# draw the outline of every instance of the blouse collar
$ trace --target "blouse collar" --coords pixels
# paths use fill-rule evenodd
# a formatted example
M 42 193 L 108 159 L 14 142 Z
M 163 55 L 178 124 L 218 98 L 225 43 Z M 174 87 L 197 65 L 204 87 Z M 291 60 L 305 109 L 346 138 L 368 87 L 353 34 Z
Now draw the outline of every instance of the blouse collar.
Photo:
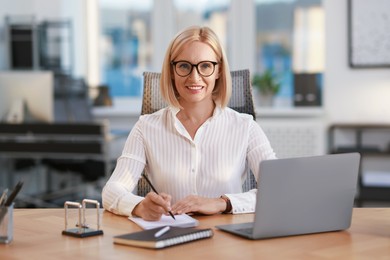
M 217 103 L 216 106 L 215 106 L 213 114 L 211 118 L 208 119 L 211 120 L 215 118 L 221 114 L 222 113 L 222 109 Z M 173 106 L 169 106 L 169 108 L 168 108 L 170 111 L 172 116 L 176 117 L 177 113 L 181 110 L 178 108 Z

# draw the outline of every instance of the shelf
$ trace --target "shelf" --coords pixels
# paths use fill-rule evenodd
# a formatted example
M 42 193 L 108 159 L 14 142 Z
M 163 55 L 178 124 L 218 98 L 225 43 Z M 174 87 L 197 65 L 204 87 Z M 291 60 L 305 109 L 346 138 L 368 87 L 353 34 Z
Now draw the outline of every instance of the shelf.
M 331 151 L 331 153 L 344 153 L 357 152 L 366 155 L 390 155 L 390 152 L 388 151 L 383 151 L 378 148 L 379 147 L 374 146 L 370 147 L 371 146 L 363 147 L 358 147 L 353 146 L 349 147 L 338 147 Z
M 331 126 L 331 128 L 344 129 L 362 130 L 366 130 L 370 129 L 375 130 L 386 130 L 390 129 L 390 124 L 382 124 L 366 123 L 368 124 L 362 123 L 357 123 L 359 124 L 351 123 L 339 123 L 341 124 L 336 123 Z
M 134 116 L 138 117 L 141 113 L 142 99 L 140 98 L 114 98 L 113 101 L 113 106 L 109 107 L 101 106 L 103 107 L 93 107 L 92 112 L 95 117 L 109 117 Z
M 262 107 L 256 107 L 255 112 L 256 110 L 256 116 L 260 118 L 269 117 L 291 118 L 296 117 L 320 117 L 325 115 L 325 110 L 321 107 L 272 107 L 268 108 Z
M 348 124 L 335 124 L 330 126 L 328 130 L 329 151 L 332 153 L 340 153 L 357 152 L 361 154 L 361 165 L 359 171 L 359 178 L 358 183 L 359 193 L 356 199 L 357 205 L 361 206 L 365 201 L 389 201 L 390 197 L 390 181 L 386 170 L 384 175 L 383 172 L 375 172 L 375 169 L 387 169 L 383 165 L 375 166 L 363 167 L 363 165 L 367 165 L 364 158 L 370 157 L 371 159 L 374 157 L 390 157 L 390 150 L 388 146 L 384 146 L 390 141 L 390 125 L 382 124 L 363 124 L 359 123 L 355 124 L 352 123 Z M 345 140 L 354 141 L 349 144 L 345 144 Z M 343 145 L 339 142 L 344 140 Z M 384 134 L 387 139 L 383 138 Z M 370 174 L 366 174 L 367 170 Z M 365 172 L 362 172 L 364 168 Z

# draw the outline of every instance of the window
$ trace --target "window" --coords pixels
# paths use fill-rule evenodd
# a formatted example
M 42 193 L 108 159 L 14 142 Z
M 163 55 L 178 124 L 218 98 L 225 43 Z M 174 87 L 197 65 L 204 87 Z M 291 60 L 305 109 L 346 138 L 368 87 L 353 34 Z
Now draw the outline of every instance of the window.
M 102 82 L 110 87 L 110 94 L 114 97 L 138 97 L 142 95 L 142 71 L 160 71 L 162 63 L 162 51 L 165 55 L 165 39 L 159 39 L 167 36 L 170 40 L 176 32 L 190 25 L 206 25 L 212 28 L 218 35 L 225 46 L 227 39 L 227 15 L 230 0 L 220 0 L 211 2 L 205 1 L 172 0 L 173 11 L 174 15 L 170 15 L 168 2 L 163 4 L 148 0 L 116 1 L 100 0 L 101 43 L 101 72 Z M 152 28 L 152 19 L 164 19 L 165 23 L 153 22 L 157 27 L 161 26 L 162 28 Z M 153 42 L 160 42 L 160 46 L 153 46 Z M 164 48 L 164 50 L 157 50 L 153 48 Z M 172 18 L 172 23 L 165 21 Z M 161 30 L 165 34 L 160 36 Z
M 152 52 L 151 45 L 151 21 L 152 1 L 148 0 L 118 1 L 100 0 L 101 43 L 100 41 L 102 62 L 101 67 L 101 72 L 102 82 L 110 87 L 110 94 L 114 97 L 123 97 L 140 96 L 142 92 L 142 72 L 150 68 Z
M 321 4 L 321 0 L 296 1 L 292 0 L 256 0 L 256 69 L 255 73 L 262 73 L 267 70 L 271 70 L 278 79 L 281 84 L 281 88 L 276 100 L 276 106 L 316 106 L 321 105 L 322 76 L 324 68 L 324 54 L 325 50 L 324 27 L 324 12 Z
M 207 26 L 213 29 L 218 36 L 226 51 L 227 47 L 227 37 L 228 11 L 230 3 L 230 0 L 220 0 L 214 1 L 200 0 L 196 1 L 190 0 L 174 0 L 174 4 L 176 12 L 177 26 L 177 32 L 189 26 L 196 25 Z
M 275 101 L 276 106 L 320 105 L 324 59 L 324 13 L 321 0 L 253 0 L 253 4 L 256 8 L 254 19 L 243 19 L 230 9 L 238 0 L 199 1 L 185 0 L 173 0 L 162 3 L 158 1 L 148 0 L 99 0 L 100 5 L 101 51 L 101 73 L 102 83 L 110 86 L 110 94 L 114 97 L 140 97 L 142 93 L 142 71 L 159 71 L 168 41 L 180 30 L 191 25 L 205 25 L 211 27 L 218 35 L 226 51 L 232 69 L 236 67 L 252 67 L 249 61 L 243 58 L 250 56 L 255 59 L 254 68 L 250 74 L 261 73 L 270 69 L 276 74 L 281 84 L 281 88 Z M 237 41 L 237 30 L 247 31 L 245 35 L 249 34 L 252 22 L 256 27 L 255 40 L 255 45 L 244 46 L 243 42 Z M 304 102 L 308 95 L 302 95 L 299 101 L 299 92 L 314 88 L 318 97 L 314 102 Z M 248 49 L 254 49 L 243 57 L 239 55 L 239 61 L 236 54 Z M 239 27 L 230 26 L 239 24 Z

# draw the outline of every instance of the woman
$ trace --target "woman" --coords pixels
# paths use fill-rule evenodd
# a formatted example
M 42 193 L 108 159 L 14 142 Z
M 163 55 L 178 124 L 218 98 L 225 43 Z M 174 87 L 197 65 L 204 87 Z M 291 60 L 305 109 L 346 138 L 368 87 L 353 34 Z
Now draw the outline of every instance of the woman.
M 256 196 L 256 189 L 246 192 L 242 192 L 242 181 L 246 175 L 247 166 L 256 174 L 259 170 L 259 163 L 263 160 L 274 159 L 275 155 L 266 136 L 260 127 L 250 115 L 239 113 L 227 107 L 231 93 L 231 80 L 229 66 L 223 49 L 215 33 L 207 27 L 190 27 L 181 32 L 173 39 L 168 48 L 163 65 L 160 85 L 162 94 L 169 106 L 153 114 L 141 116 L 129 135 L 122 154 L 119 158 L 115 170 L 103 190 L 102 196 L 104 208 L 117 214 L 141 217 L 146 220 L 157 220 L 170 210 L 173 214 L 194 213 L 206 214 L 227 213 L 245 213 L 254 212 Z M 137 184 L 143 170 L 145 170 L 160 194 L 150 192 L 143 198 L 132 193 Z

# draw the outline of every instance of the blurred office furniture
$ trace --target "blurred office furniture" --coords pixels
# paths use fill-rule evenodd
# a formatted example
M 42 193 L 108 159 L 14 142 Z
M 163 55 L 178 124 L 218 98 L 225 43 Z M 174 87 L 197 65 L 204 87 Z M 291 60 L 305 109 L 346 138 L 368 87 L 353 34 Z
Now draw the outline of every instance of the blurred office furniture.
M 5 33 L 9 56 L 9 68 L 17 70 L 50 70 L 57 74 L 72 74 L 74 60 L 73 46 L 73 32 L 71 20 L 46 20 L 38 22 L 34 15 L 26 16 L 5 16 Z
M 71 74 L 73 69 L 74 60 L 73 45 L 73 31 L 72 24 L 71 20 L 66 19 L 64 20 L 46 20 L 42 21 L 39 25 L 39 53 L 40 67 L 41 69 L 50 70 L 58 74 Z
M 8 182 L 13 183 L 13 174 L 30 166 L 40 167 L 47 171 L 47 185 L 45 193 L 42 197 L 49 198 L 56 188 L 52 184 L 51 177 L 59 174 L 50 174 L 50 172 L 64 173 L 68 176 L 76 174 L 82 177 L 83 182 L 92 182 L 103 176 L 107 176 L 109 170 L 107 132 L 108 122 L 100 123 L 96 122 L 92 115 L 92 102 L 89 96 L 89 88 L 83 79 L 72 76 L 74 59 L 73 46 L 73 31 L 71 19 L 38 21 L 34 16 L 6 16 L 5 21 L 5 35 L 9 53 L 9 73 L 39 73 L 50 71 L 53 75 L 50 92 L 37 87 L 21 76 L 22 85 L 30 91 L 35 91 L 33 95 L 29 95 L 29 101 L 43 108 L 45 98 L 39 98 L 49 95 L 52 106 L 45 111 L 53 113 L 51 120 L 42 120 L 42 118 L 35 118 L 31 120 L 22 120 L 17 124 L 13 125 L 2 122 L 0 153 L 0 157 L 13 159 L 6 162 L 10 167 Z M 74 189 L 60 191 L 56 189 L 56 194 L 75 193 L 80 187 L 74 187 Z M 0 97 L 0 113 L 8 105 L 1 101 L 5 97 Z M 16 85 L 15 81 L 6 89 L 11 89 Z M 30 114 L 28 105 L 25 114 Z M 8 129 L 16 130 L 15 135 Z
M 66 74 L 56 74 L 54 80 L 54 112 L 55 122 L 64 123 L 66 122 L 71 123 L 81 122 L 82 123 L 88 122 L 92 122 L 94 119 L 91 112 L 92 106 L 92 102 L 89 97 L 88 87 L 84 79 L 80 78 L 74 78 L 73 76 Z
M 93 102 L 93 106 L 97 107 L 98 106 L 112 106 L 113 104 L 112 98 L 111 98 L 110 94 L 110 90 L 109 86 L 105 85 L 101 85 L 97 87 L 98 94 L 94 100 Z
M 67 74 L 55 74 L 51 71 L 33 70 L 13 70 L 11 71 L 0 71 L 0 121 L 7 119 L 7 114 L 13 102 L 21 99 L 25 104 L 29 114 L 31 114 L 31 118 L 26 118 L 23 122 L 41 122 L 50 123 L 54 122 L 61 123 L 92 122 L 93 118 L 91 110 L 92 108 L 92 102 L 89 97 L 89 89 L 83 78 L 76 78 Z
M 95 122 L 91 112 L 92 103 L 88 95 L 89 90 L 83 79 L 75 78 L 70 75 L 56 73 L 53 80 L 52 71 L 27 70 L 29 71 L 8 71 L 0 74 L 0 114 L 8 109 L 10 99 L 23 97 L 27 104 L 27 111 L 34 112 L 42 115 L 28 120 L 26 118 L 15 125 L 8 122 L 1 122 L 0 139 L 0 158 L 6 158 L 5 162 L 9 166 L 2 169 L 7 171 L 8 187 L 14 184 L 13 175 L 28 169 L 44 169 L 47 183 L 44 193 L 39 195 L 40 199 L 32 203 L 39 206 L 45 206 L 48 201 L 53 201 L 61 196 L 72 196 L 83 190 L 83 184 L 91 183 L 108 176 L 109 169 L 107 132 L 108 124 Z M 68 184 L 59 190 L 53 183 L 59 179 L 52 179 L 52 176 L 60 177 L 57 173 L 64 173 L 64 177 L 76 176 L 81 177 L 82 183 L 70 188 Z M 51 114 L 50 120 L 43 116 L 44 112 Z
M 390 165 L 388 161 L 390 154 L 390 125 L 383 124 L 332 124 L 328 130 L 329 152 L 332 153 L 357 152 L 361 154 L 361 161 L 360 172 L 358 180 L 358 193 L 356 199 L 357 206 L 361 206 L 366 202 L 390 202 Z
M 4 121 L 9 123 L 40 122 L 50 123 L 54 121 L 53 102 L 53 73 L 50 71 L 28 70 L 12 70 L 8 71 L 0 71 L 0 121 Z
M 91 123 L 78 123 L 74 124 L 64 123 L 47 124 L 43 123 L 11 124 L 0 124 L 0 158 L 11 159 L 25 159 L 32 160 L 37 164 L 46 165 L 48 170 L 47 175 L 47 187 L 46 192 L 39 197 L 43 204 L 65 194 L 78 196 L 77 192 L 83 191 L 83 183 L 62 191 L 52 189 L 51 181 L 51 175 L 49 171 L 54 169 L 67 171 L 70 170 L 82 175 L 83 181 L 94 181 L 101 177 L 105 177 L 109 176 L 108 146 L 107 137 L 108 127 L 105 122 L 97 123 L 89 122 Z M 12 163 L 6 173 L 8 180 L 7 186 L 11 187 L 14 186 L 14 171 Z M 53 191 L 57 196 L 53 196 Z M 44 198 L 52 198 L 47 200 Z
M 228 106 L 229 107 L 239 112 L 253 115 L 254 121 L 256 116 L 254 107 L 251 83 L 250 82 L 250 74 L 249 70 L 231 71 L 232 81 L 232 94 Z M 160 80 L 161 74 L 156 72 L 144 72 L 144 89 L 143 94 L 141 114 L 151 114 L 167 106 L 167 103 L 163 100 L 160 89 Z M 247 168 L 247 178 L 243 185 L 243 190 L 246 191 L 257 187 L 257 184 L 252 172 Z M 150 186 L 142 177 L 137 184 L 137 194 L 140 196 L 145 196 L 150 190 Z
M 7 16 L 5 19 L 5 36 L 7 40 L 8 46 L 8 50 L 9 58 L 8 56 L 9 67 L 12 69 L 39 69 L 39 57 L 38 52 L 39 48 L 38 41 L 38 24 L 36 20 L 33 16 L 12 16 L 14 17 Z

